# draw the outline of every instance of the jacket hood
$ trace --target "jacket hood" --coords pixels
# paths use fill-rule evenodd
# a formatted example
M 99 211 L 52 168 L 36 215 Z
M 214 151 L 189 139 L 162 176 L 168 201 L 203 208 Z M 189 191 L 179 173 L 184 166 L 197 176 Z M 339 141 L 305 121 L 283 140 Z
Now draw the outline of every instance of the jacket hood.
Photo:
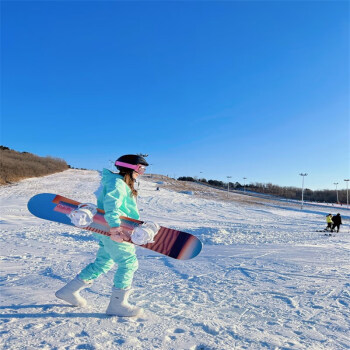
M 104 168 L 102 172 L 102 182 L 104 185 L 110 182 L 110 181 L 114 181 L 119 178 L 122 179 L 124 177 L 117 173 L 115 173 L 109 170 Z

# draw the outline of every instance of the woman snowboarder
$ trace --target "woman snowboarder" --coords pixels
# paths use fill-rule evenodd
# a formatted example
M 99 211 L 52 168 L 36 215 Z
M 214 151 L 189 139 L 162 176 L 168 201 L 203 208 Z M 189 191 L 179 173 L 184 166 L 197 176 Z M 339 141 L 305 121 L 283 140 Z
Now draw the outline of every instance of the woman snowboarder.
M 148 163 L 142 156 L 136 155 L 124 155 L 117 159 L 115 164 L 120 174 L 103 169 L 102 180 L 102 193 L 98 196 L 97 207 L 105 211 L 105 218 L 110 227 L 111 237 L 94 234 L 99 240 L 99 249 L 95 261 L 86 266 L 75 278 L 62 288 L 55 293 L 57 297 L 75 306 L 83 307 L 87 305 L 87 301 L 79 294 L 80 291 L 91 286 L 94 279 L 107 272 L 117 263 L 118 267 L 114 277 L 114 285 L 112 289 L 112 293 L 108 307 L 106 311 L 107 315 L 124 316 L 135 316 L 140 314 L 143 310 L 128 303 L 128 298 L 131 291 L 131 286 L 134 274 L 138 267 L 138 261 L 135 252 L 135 245 L 124 242 L 127 237 L 120 226 L 120 216 L 125 216 L 135 219 L 139 219 L 139 213 L 136 200 L 137 192 L 134 185 L 136 178 L 144 173 Z

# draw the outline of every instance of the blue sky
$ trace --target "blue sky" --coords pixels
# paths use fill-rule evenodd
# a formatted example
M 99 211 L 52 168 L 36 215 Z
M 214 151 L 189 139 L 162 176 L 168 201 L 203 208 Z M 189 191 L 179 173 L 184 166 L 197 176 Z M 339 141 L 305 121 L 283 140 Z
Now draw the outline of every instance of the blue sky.
M 17 150 L 64 158 L 71 166 L 98 169 L 109 166 L 109 162 L 126 153 L 148 153 L 152 171 L 173 176 L 200 176 L 210 179 L 226 180 L 226 176 L 232 176 L 232 181 L 269 182 L 284 186 L 301 186 L 300 171 L 309 174 L 305 181 L 306 187 L 313 189 L 334 188 L 334 182 L 345 188 L 344 178 L 349 178 L 350 157 L 349 92 L 349 3 L 340 1 L 163 2 L 63 1 L 13 2 L 2 1 L 2 77 L 1 144 Z

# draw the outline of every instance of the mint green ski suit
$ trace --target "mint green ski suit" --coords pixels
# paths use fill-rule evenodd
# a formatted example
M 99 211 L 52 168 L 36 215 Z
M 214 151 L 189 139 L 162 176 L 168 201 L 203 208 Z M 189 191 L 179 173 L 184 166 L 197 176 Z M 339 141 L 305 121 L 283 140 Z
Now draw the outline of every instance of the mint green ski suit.
M 97 253 L 96 260 L 92 263 L 86 266 L 77 276 L 84 281 L 95 279 L 103 273 L 107 272 L 117 263 L 118 267 L 114 277 L 114 286 L 117 288 L 125 289 L 131 286 L 134 273 L 138 267 L 138 261 L 135 252 L 135 245 L 128 243 L 118 243 L 105 236 L 94 234 L 95 237 L 99 239 L 99 249 Z M 124 181 L 122 176 L 103 168 L 101 184 L 103 188 L 97 200 L 97 206 L 105 211 L 105 218 L 110 227 L 120 227 L 120 216 L 126 216 L 135 219 L 139 219 L 139 214 L 136 201 L 129 187 Z

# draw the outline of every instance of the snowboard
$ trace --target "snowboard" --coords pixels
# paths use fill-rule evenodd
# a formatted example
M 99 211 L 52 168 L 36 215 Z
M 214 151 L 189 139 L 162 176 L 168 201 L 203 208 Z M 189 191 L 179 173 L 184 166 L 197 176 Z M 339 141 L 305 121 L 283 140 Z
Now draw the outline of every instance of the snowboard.
M 154 238 L 154 243 L 149 243 L 144 245 L 140 245 L 140 247 L 148 249 L 175 259 L 184 260 L 192 259 L 198 255 L 202 248 L 202 242 L 196 237 L 189 233 L 161 226 L 158 232 Z M 76 227 L 71 221 L 68 215 L 80 205 L 80 202 L 56 194 L 46 193 L 42 193 L 34 196 L 29 200 L 27 206 L 30 213 L 39 218 Z M 93 218 L 93 222 L 89 226 L 79 229 L 88 230 L 106 236 L 110 236 L 109 232 L 110 228 L 104 217 L 104 211 L 99 208 Z M 131 233 L 134 228 L 143 224 L 143 221 L 121 216 L 121 227 Z M 127 243 L 134 244 L 129 237 Z

